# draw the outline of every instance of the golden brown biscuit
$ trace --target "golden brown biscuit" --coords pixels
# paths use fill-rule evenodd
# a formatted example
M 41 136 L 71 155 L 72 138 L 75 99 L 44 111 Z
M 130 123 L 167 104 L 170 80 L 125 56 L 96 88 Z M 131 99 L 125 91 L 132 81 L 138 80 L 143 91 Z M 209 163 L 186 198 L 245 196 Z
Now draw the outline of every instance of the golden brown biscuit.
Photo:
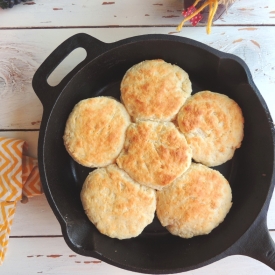
M 130 123 L 130 117 L 123 105 L 115 100 L 107 97 L 96 97 L 80 101 L 73 109 L 66 123 L 65 132 L 63 137 L 65 146 L 68 152 L 74 160 L 83 165 L 89 167 L 102 167 L 115 162 L 115 158 L 119 155 L 124 143 L 126 130 Z
M 191 146 L 194 160 L 208 166 L 216 166 L 222 164 L 232 158 L 236 149 L 240 147 L 244 132 L 244 120 L 241 109 L 236 102 L 225 95 L 208 91 L 202 91 L 190 97 L 179 111 L 177 120 L 180 130 L 185 136 L 189 145 Z
M 124 239 L 135 237 L 139 235 L 147 225 L 151 223 L 154 217 L 156 206 L 156 194 L 155 190 L 148 188 L 137 183 L 130 178 L 127 173 L 120 169 L 115 165 L 110 165 L 105 168 L 97 169 L 90 173 L 86 179 L 82 188 L 81 195 L 81 200 L 85 211 L 88 217 L 101 233 L 113 238 Z
M 191 163 L 192 156 L 192 152 L 186 141 L 185 137 L 178 130 L 173 123 L 168 122 L 139 121 L 136 123 L 132 123 L 128 128 L 126 134 L 126 138 L 123 150 L 116 161 L 119 167 L 123 169 L 136 181 L 141 184 L 157 189 L 161 189 L 169 184 L 187 170 Z
M 176 66 L 159 59 L 157 60 L 147 60 L 137 64 L 130 68 L 125 74 L 121 83 L 121 94 L 122 100 L 131 116 L 133 117 L 134 121 L 138 119 L 143 120 L 170 121 L 174 119 L 179 110 L 191 93 L 191 83 L 188 75 L 184 70 L 177 66 Z
M 230 209 L 232 204 L 232 195 L 230 186 L 226 179 L 219 172 L 200 164 L 195 164 L 193 163 L 187 171 L 179 178 L 174 181 L 169 187 L 157 192 L 157 215 L 162 225 L 167 228 L 170 233 L 177 235 L 183 238 L 190 238 L 199 235 L 208 234 L 223 221 Z

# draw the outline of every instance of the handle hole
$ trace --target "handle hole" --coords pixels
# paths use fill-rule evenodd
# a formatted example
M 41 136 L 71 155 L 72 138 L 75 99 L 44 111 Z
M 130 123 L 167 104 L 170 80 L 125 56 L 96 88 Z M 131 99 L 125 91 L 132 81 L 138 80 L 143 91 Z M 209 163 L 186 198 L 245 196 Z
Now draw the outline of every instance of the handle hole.
M 71 52 L 54 70 L 47 79 L 47 83 L 51 86 L 53 87 L 58 85 L 65 76 L 70 72 L 81 62 L 86 58 L 87 54 L 86 50 L 84 48 L 80 47 Z

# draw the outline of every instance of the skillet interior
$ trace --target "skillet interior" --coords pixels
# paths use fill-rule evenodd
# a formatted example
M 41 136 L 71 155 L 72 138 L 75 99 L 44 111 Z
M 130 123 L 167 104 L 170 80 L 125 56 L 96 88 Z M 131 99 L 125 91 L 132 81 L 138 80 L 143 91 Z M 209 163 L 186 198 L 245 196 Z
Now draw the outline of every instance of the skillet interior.
M 54 106 L 47 122 L 43 150 L 45 175 L 58 218 L 61 223 L 64 236 L 69 246 L 80 254 L 96 257 L 110 263 L 124 268 L 141 272 L 177 272 L 191 269 L 195 266 L 200 266 L 222 253 L 239 239 L 254 221 L 260 212 L 266 199 L 271 182 L 274 156 L 272 136 L 264 102 L 258 96 L 255 87 L 249 81 L 250 77 L 239 62 L 225 54 L 218 56 L 213 52 L 209 52 L 203 49 L 173 41 L 140 41 L 126 45 L 118 45 L 93 60 L 75 75 L 61 93 Z M 87 175 L 92 169 L 86 168 L 76 163 L 70 158 L 65 149 L 62 138 L 67 118 L 75 104 L 85 98 L 104 95 L 112 96 L 119 99 L 120 95 L 119 87 L 121 79 L 128 68 L 142 60 L 160 58 L 168 62 L 176 64 L 188 72 L 193 86 L 193 93 L 205 89 L 226 94 L 237 102 L 243 110 L 245 121 L 245 135 L 242 146 L 235 154 L 234 158 L 225 164 L 215 168 L 223 173 L 230 183 L 233 194 L 233 205 L 224 222 L 206 236 L 201 236 L 190 239 L 183 239 L 173 236 L 160 225 L 157 219 L 145 229 L 139 237 L 123 241 L 107 237 L 99 233 L 85 215 L 81 203 L 79 195 L 83 183 Z

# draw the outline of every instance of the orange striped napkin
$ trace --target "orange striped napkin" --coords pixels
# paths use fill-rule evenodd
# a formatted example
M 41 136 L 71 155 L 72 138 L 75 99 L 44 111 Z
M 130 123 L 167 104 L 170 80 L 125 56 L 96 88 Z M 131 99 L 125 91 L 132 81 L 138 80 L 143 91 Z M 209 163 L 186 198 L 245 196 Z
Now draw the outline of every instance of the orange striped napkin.
M 16 204 L 19 200 L 41 194 L 43 193 L 40 181 L 37 160 L 33 158 L 26 156 L 27 144 L 25 141 L 16 139 L 0 137 L 0 265 L 2 264 L 6 253 L 8 244 L 11 227 L 14 216 Z

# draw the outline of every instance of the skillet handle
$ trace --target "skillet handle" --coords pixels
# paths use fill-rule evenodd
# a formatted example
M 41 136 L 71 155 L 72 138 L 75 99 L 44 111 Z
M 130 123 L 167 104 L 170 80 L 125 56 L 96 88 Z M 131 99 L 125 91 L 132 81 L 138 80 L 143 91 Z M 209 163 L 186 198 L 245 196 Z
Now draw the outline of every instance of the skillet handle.
M 275 271 L 275 244 L 268 230 L 266 221 L 266 217 L 265 217 L 254 224 L 250 230 L 243 237 L 239 246 L 239 250 L 240 254 L 248 256 L 260 261 L 265 264 L 271 268 Z
M 107 48 L 107 44 L 91 36 L 84 33 L 80 33 L 70 37 L 57 47 L 47 58 L 36 71 L 33 78 L 32 83 L 33 88 L 38 97 L 42 103 L 44 108 L 45 109 L 51 108 L 59 95 L 70 79 L 84 66 L 90 61 L 103 52 Z M 58 85 L 54 87 L 50 86 L 47 82 L 48 77 L 54 70 L 71 52 L 80 47 L 85 49 L 87 53 L 86 58 L 75 67 L 71 72 L 66 75 Z

